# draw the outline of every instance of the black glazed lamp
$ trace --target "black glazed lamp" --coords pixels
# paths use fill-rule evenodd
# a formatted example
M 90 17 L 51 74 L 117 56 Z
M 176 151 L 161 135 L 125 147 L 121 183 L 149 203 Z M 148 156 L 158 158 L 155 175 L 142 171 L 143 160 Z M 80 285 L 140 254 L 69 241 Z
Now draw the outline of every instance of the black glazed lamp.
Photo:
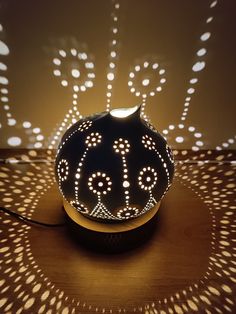
M 140 107 L 136 106 L 132 108 L 116 109 L 109 112 L 105 112 L 88 117 L 77 122 L 68 129 L 62 139 L 57 152 L 55 169 L 57 182 L 63 197 L 65 208 L 69 209 L 69 217 L 82 213 L 82 219 L 104 224 L 111 222 L 121 225 L 126 221 L 130 222 L 149 213 L 155 206 L 159 205 L 161 200 L 171 185 L 174 171 L 174 164 L 172 153 L 165 140 L 156 129 L 140 117 Z

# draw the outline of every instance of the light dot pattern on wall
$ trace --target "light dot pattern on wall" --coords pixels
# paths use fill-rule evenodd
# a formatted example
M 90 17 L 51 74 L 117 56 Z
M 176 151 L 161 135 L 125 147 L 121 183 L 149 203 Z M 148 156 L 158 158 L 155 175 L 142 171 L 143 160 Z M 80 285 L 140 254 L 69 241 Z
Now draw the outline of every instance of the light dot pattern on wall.
M 0 99 L 3 105 L 1 110 L 2 110 L 0 115 L 1 119 L 0 128 L 4 129 L 4 133 L 1 134 L 1 139 L 3 147 L 15 148 L 13 147 L 23 148 L 42 147 L 42 143 L 37 140 L 30 122 L 25 123 L 25 122 L 22 123 L 14 117 L 12 111 L 12 106 L 8 105 L 11 101 L 9 95 L 9 91 L 8 87 L 9 81 L 7 77 L 7 72 L 8 68 L 6 62 L 6 56 L 10 55 L 10 50 L 7 44 L 0 40 L 0 70 L 5 72 L 4 76 L 0 76 L 0 85 L 4 85 L 4 87 L 0 89 Z M 39 128 L 39 133 L 41 133 L 41 129 Z
M 138 97 L 142 97 L 142 106 L 141 110 L 143 118 L 148 121 L 145 111 L 146 102 L 148 97 L 153 96 L 157 93 L 162 91 L 162 85 L 166 82 L 166 78 L 164 77 L 165 71 L 157 62 L 149 61 L 144 61 L 144 62 L 137 64 L 133 67 L 129 73 L 128 85 L 131 93 Z M 158 82 L 159 80 L 159 86 Z
M 196 54 L 197 58 L 195 62 L 192 67 L 192 70 L 194 74 L 194 78 L 189 79 L 190 86 L 187 89 L 187 95 L 185 99 L 183 112 L 182 113 L 181 117 L 181 121 L 185 121 L 186 120 L 189 109 L 190 103 L 192 99 L 192 96 L 196 93 L 196 89 L 191 86 L 192 84 L 196 84 L 198 81 L 198 76 L 200 72 L 204 69 L 206 65 L 206 61 L 202 58 L 206 58 L 207 52 L 207 51 L 206 47 L 202 47 L 197 50 Z M 208 30 L 200 35 L 200 41 L 206 45 L 207 41 L 211 38 L 211 34 Z M 214 6 L 212 6 L 213 1 L 209 6 L 210 10 L 216 6 L 217 2 L 216 2 Z M 207 19 L 206 24 L 208 28 L 208 24 L 213 20 L 211 19 Z M 190 97 L 188 96 L 191 95 Z
M 49 144 L 49 148 L 52 149 L 56 147 L 60 140 L 61 136 L 68 128 L 82 117 L 78 108 L 78 93 L 85 92 L 90 88 L 94 87 L 95 73 L 95 66 L 93 61 L 93 57 L 86 52 L 79 48 L 78 49 L 73 47 L 73 48 L 65 50 L 63 49 L 58 50 L 58 54 L 52 61 L 54 67 L 53 72 L 54 76 L 58 78 L 62 86 L 68 88 L 72 95 L 72 108 L 68 110 L 68 111 L 63 120 L 59 125 L 51 137 Z
M 178 144 L 178 147 L 182 149 L 186 149 L 188 146 L 190 141 L 193 142 L 192 150 L 194 151 L 198 151 L 204 144 L 203 140 L 202 139 L 203 136 L 201 132 L 196 131 L 196 128 L 192 126 L 188 126 L 181 124 L 180 124 L 176 126 L 174 125 L 170 125 L 169 124 L 168 129 L 164 129 L 162 132 L 165 136 L 166 139 L 174 146 L 174 142 L 172 143 L 172 138 L 171 133 L 174 133 L 175 135 L 174 141 Z M 186 137 L 186 133 L 190 135 L 187 135 Z
M 112 1 L 111 6 L 112 4 L 111 18 L 110 37 L 108 55 L 108 63 L 109 61 L 107 72 L 107 76 L 106 97 L 106 111 L 110 111 L 111 105 L 112 96 L 113 92 L 113 88 L 114 80 L 116 76 L 117 68 L 118 53 L 119 51 L 118 47 L 119 37 L 119 24 L 120 1 L 116 0 L 117 1 Z

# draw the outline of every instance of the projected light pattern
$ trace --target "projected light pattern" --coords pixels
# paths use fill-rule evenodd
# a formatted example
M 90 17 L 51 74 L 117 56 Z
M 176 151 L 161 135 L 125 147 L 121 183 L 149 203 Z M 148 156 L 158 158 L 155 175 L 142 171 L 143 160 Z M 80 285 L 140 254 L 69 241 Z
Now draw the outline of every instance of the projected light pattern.
M 84 92 L 88 89 L 94 87 L 95 73 L 95 66 L 91 56 L 86 52 L 82 50 L 79 50 L 74 47 L 66 50 L 64 49 L 59 49 L 57 56 L 54 57 L 52 61 L 54 68 L 53 73 L 55 77 L 59 79 L 61 85 L 69 90 L 72 94 L 72 107 L 73 108 L 69 109 L 62 122 L 60 123 L 50 141 L 49 145 L 49 149 L 55 148 L 59 142 L 63 133 L 73 124 L 77 122 L 77 120 L 81 119 L 82 117 L 78 108 L 78 99 L 79 93 Z
M 108 59 L 109 63 L 107 72 L 107 76 L 106 97 L 106 111 L 110 111 L 111 106 L 111 102 L 113 90 L 113 83 L 115 79 L 117 65 L 118 53 L 118 47 L 119 29 L 118 24 L 119 20 L 120 2 L 118 1 L 111 1 L 112 8 L 111 17 L 111 25 L 110 31 L 111 35 L 111 39 L 109 43 L 109 52 Z
M 219 150 L 226 149 L 230 148 L 230 146 L 234 144 L 236 141 L 236 135 L 233 136 L 222 143 L 221 145 L 217 146 L 216 145 L 216 150 L 221 151 Z
M 141 111 L 142 117 L 146 120 L 148 120 L 147 116 L 145 113 L 145 109 L 147 98 L 150 96 L 155 96 L 156 93 L 162 91 L 162 85 L 166 82 L 165 73 L 165 69 L 161 68 L 157 62 L 151 62 L 145 61 L 140 64 L 136 64 L 132 70 L 130 71 L 129 76 L 128 85 L 131 93 L 138 97 L 142 97 L 142 104 Z
M 194 192 L 196 197 L 206 205 L 210 214 L 211 245 L 212 251 L 208 258 L 209 265 L 202 279 L 160 300 L 157 296 L 148 302 L 140 300 L 140 306 L 129 307 L 121 303 L 117 310 L 119 313 L 126 312 L 138 312 L 147 314 L 160 313 L 185 313 L 200 312 L 204 310 L 208 313 L 233 313 L 235 308 L 235 291 L 234 287 L 236 283 L 235 268 L 235 253 L 234 249 L 235 235 L 235 214 L 236 204 L 232 197 L 236 191 L 235 179 L 236 175 L 235 161 L 229 161 L 227 168 L 222 169 L 218 165 L 233 157 L 231 153 L 222 152 L 214 159 L 211 165 L 209 158 L 215 153 L 209 150 L 205 153 L 200 152 L 194 157 L 188 156 L 188 152 L 185 150 L 180 152 L 175 151 L 176 155 L 181 155 L 188 160 L 196 161 L 196 164 L 179 164 L 175 178 Z M 0 280 L 1 291 L 0 296 L 0 308 L 1 312 L 30 313 L 34 312 L 43 313 L 56 313 L 60 312 L 64 314 L 87 311 L 89 313 L 115 313 L 114 307 L 104 307 L 94 304 L 90 304 L 84 297 L 78 298 L 70 296 L 62 289 L 46 274 L 33 253 L 31 239 L 32 227 L 24 225 L 16 221 L 10 225 L 10 220 L 8 214 L 1 214 L 0 218 L 2 227 L 6 227 L 1 239 L 1 268 L 5 278 Z M 24 214 L 29 218 L 40 209 L 39 203 L 43 196 L 47 194 L 54 181 L 54 168 L 50 163 L 44 164 L 30 163 L 29 169 L 24 171 L 13 163 L 28 162 L 38 156 L 37 150 L 32 150 L 18 158 L 13 157 L 8 159 L 11 165 L 0 165 L 0 191 L 3 196 L 1 200 L 5 207 Z M 205 44 L 210 40 L 208 28 L 200 34 L 199 39 L 204 46 L 199 47 L 194 64 L 192 66 L 192 75 L 189 80 L 189 85 L 187 89 L 182 118 L 178 125 L 170 124 L 163 132 L 176 142 L 177 147 L 187 143 L 186 133 L 180 133 L 184 129 L 194 140 L 194 147 L 205 148 L 196 144 L 197 139 L 201 140 L 203 136 L 191 122 L 187 125 L 183 124 L 187 118 L 193 95 L 195 95 L 200 78 L 200 74 L 206 67 L 206 57 L 208 52 Z M 38 146 L 40 149 L 43 139 L 42 131 L 36 127 L 34 134 L 32 123 L 27 119 L 21 123 L 13 117 L 9 103 L 8 72 L 7 55 L 0 54 L 0 71 L 1 99 L 6 118 L 6 124 L 1 120 L 0 129 L 8 134 L 8 125 L 10 131 L 15 130 L 9 143 L 21 143 L 20 145 Z M 50 148 L 55 147 L 56 142 L 70 123 L 70 118 L 74 111 L 69 111 L 57 131 L 55 143 L 51 144 Z M 235 134 L 215 147 L 218 151 L 235 144 Z M 30 139 L 25 141 L 24 136 L 19 135 L 18 126 L 29 135 Z M 216 7 L 219 1 L 212 1 L 209 6 L 211 10 Z M 48 149 L 47 157 L 50 162 L 53 158 L 52 152 Z M 80 210 L 89 213 L 84 204 L 79 204 Z M 207 25 L 213 21 L 213 14 L 206 19 Z M 82 73 L 74 71 L 74 78 L 78 79 Z M 31 139 L 32 135 L 39 136 L 37 141 Z M 14 297 L 14 301 L 10 298 L 9 293 L 10 289 Z M 116 76 L 110 76 L 112 84 Z M 76 120 L 81 114 L 74 115 Z M 3 29 L 0 24 L 0 33 Z M 68 87 L 64 82 L 62 86 Z M 148 83 L 144 80 L 144 86 Z
M 210 155 L 210 150 L 200 158 L 196 156 L 199 161 L 195 164 L 179 164 L 177 168 L 176 179 L 195 193 L 196 198 L 200 199 L 209 211 L 211 219 L 210 223 L 211 237 L 211 251 L 208 257 L 208 266 L 202 279 L 162 299 L 155 298 L 148 302 L 141 300 L 138 307 L 127 306 L 121 303 L 119 309 L 124 312 L 135 312 L 146 313 L 165 312 L 168 306 L 168 313 L 184 313 L 199 312 L 203 310 L 213 312 L 232 312 L 235 305 L 234 294 L 235 296 L 234 286 L 236 282 L 235 269 L 235 256 L 233 246 L 235 227 L 234 211 L 236 207 L 233 198 L 229 196 L 236 192 L 235 178 L 236 166 L 234 159 L 224 168 L 219 168 L 217 163 L 212 165 L 210 161 L 204 162 L 205 158 Z M 1 239 L 2 272 L 5 278 L 1 280 L 0 307 L 2 312 L 6 312 L 12 307 L 15 313 L 37 311 L 43 314 L 49 311 L 53 312 L 70 313 L 87 311 L 89 313 L 95 313 L 114 312 L 112 307 L 101 307 L 95 304 L 91 304 L 83 297 L 78 299 L 69 295 L 54 283 L 50 277 L 46 276 L 32 250 L 32 241 L 31 234 L 34 228 L 15 221 L 9 229 L 9 218 L 7 214 L 0 215 L 1 225 L 6 227 L 4 235 Z M 16 166 L 0 165 L 0 190 L 3 194 L 3 202 L 5 207 L 32 217 L 33 213 L 41 209 L 38 204 L 47 190 L 47 184 L 54 181 L 53 165 L 40 164 L 37 169 L 30 164 L 28 170 L 21 170 Z M 232 158 L 232 153 L 220 153 L 212 160 L 221 162 Z M 105 189 L 112 186 L 110 178 L 105 173 L 105 177 L 100 174 L 94 178 L 102 178 Z M 14 287 L 14 304 L 7 293 L 9 285 Z M 150 179 L 158 185 L 158 175 L 156 180 L 155 171 L 145 168 L 155 175 Z M 145 187 L 149 175 L 144 178 Z M 12 177 L 14 184 L 8 185 Z M 95 186 L 100 188 L 99 179 Z M 19 196 L 25 195 L 24 199 Z
M 0 71 L 4 72 L 0 77 L 0 99 L 2 104 L 1 113 L 1 120 L 0 124 L 1 136 L 4 146 L 7 146 L 13 148 L 15 147 L 40 148 L 42 147 L 42 142 L 44 138 L 39 127 L 33 127 L 30 121 L 19 122 L 13 115 L 12 109 L 10 105 L 9 88 L 8 89 L 9 81 L 7 77 L 7 73 L 8 67 L 6 63 L 7 57 L 10 53 L 10 50 L 7 44 L 0 39 Z M 0 30 L 0 34 L 2 37 L 3 28 L 1 24 Z
M 169 141 L 173 140 L 173 138 L 170 134 L 172 130 L 175 130 L 175 143 L 180 144 L 176 147 L 186 147 L 186 143 L 187 143 L 191 137 L 192 142 L 195 140 L 195 144 L 191 147 L 193 151 L 198 151 L 199 149 L 204 147 L 204 142 L 202 139 L 202 134 L 199 132 L 194 132 L 196 127 L 191 126 L 187 126 L 183 123 L 185 122 L 188 115 L 189 110 L 192 98 L 196 91 L 196 87 L 199 82 L 199 73 L 205 68 L 206 64 L 206 57 L 207 53 L 206 44 L 208 40 L 209 40 L 211 36 L 211 32 L 208 31 L 209 25 L 213 19 L 212 15 L 206 19 L 206 31 L 200 35 L 200 39 L 201 47 L 199 47 L 196 53 L 196 57 L 195 62 L 192 67 L 193 76 L 189 80 L 189 86 L 187 87 L 187 91 L 184 104 L 184 108 L 180 118 L 181 122 L 177 125 L 169 125 L 168 129 L 163 130 L 163 135 L 164 133 L 166 139 Z M 210 10 L 216 7 L 218 1 L 212 1 L 209 6 Z M 190 132 L 189 136 L 184 135 L 186 131 Z M 196 140 L 192 136 L 193 133 Z

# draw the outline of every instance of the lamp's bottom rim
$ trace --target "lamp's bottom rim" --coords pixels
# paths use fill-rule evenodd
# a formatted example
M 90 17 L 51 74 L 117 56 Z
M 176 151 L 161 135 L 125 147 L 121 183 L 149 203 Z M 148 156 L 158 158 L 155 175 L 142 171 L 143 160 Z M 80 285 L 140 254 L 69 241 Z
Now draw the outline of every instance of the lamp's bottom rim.
M 127 220 L 123 221 L 109 223 L 93 220 L 86 217 L 80 213 L 74 208 L 63 198 L 63 203 L 65 211 L 69 218 L 75 223 L 81 227 L 95 232 L 108 233 L 118 233 L 130 231 L 138 228 L 144 225 L 150 221 L 155 215 L 159 209 L 161 201 L 157 202 L 153 208 L 146 213 L 141 216 Z

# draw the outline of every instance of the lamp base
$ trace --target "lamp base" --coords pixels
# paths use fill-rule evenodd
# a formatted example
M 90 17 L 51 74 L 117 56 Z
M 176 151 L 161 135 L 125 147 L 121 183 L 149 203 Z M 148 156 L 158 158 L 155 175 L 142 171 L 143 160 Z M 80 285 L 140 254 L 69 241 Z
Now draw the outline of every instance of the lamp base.
M 137 246 L 142 243 L 153 234 L 152 233 L 157 220 L 155 219 L 161 202 L 156 203 L 154 207 L 145 214 L 139 217 L 122 222 L 113 223 L 106 223 L 89 219 L 80 213 L 75 209 L 64 199 L 63 200 L 64 208 L 71 224 L 70 229 L 77 237 L 79 242 L 84 245 L 89 246 L 90 248 L 108 251 L 122 251 Z

